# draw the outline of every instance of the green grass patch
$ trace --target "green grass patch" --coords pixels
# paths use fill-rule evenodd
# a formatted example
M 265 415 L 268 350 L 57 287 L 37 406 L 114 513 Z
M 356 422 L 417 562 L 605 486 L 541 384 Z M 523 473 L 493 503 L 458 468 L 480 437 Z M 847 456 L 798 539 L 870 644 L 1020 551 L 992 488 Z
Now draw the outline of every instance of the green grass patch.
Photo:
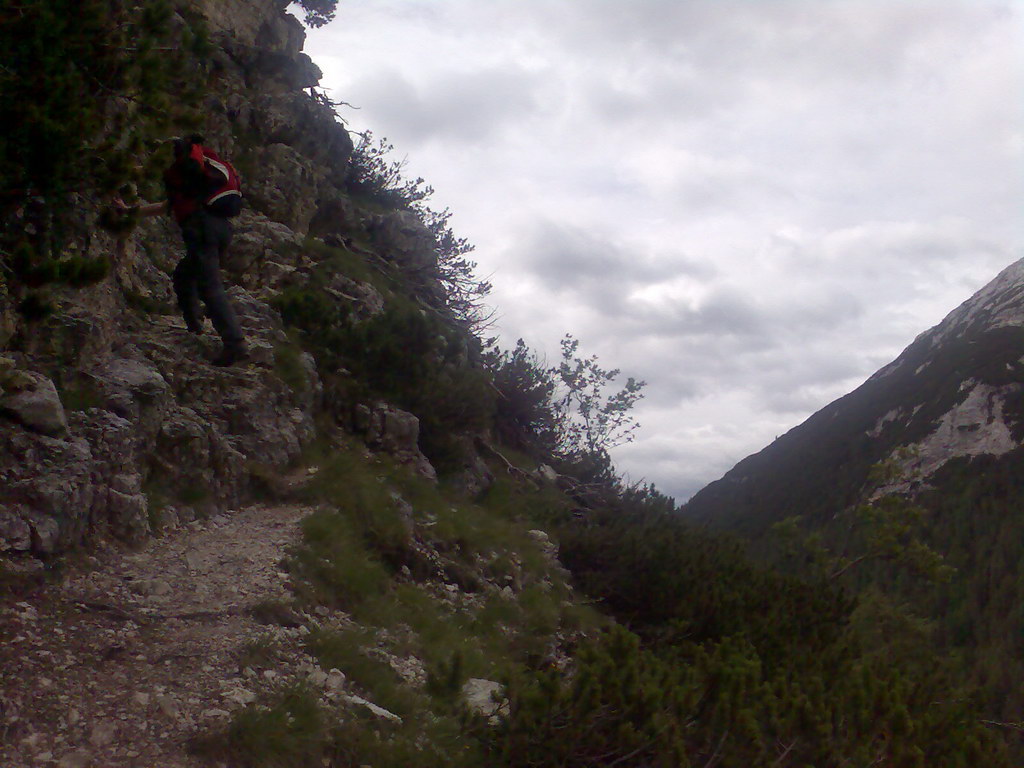
M 317 510 L 302 522 L 304 542 L 292 552 L 287 561 L 288 568 L 295 578 L 295 591 L 300 600 L 318 604 L 330 605 L 350 611 L 369 598 L 381 593 L 386 589 L 390 574 L 384 563 L 369 550 L 360 532 L 352 529 L 349 517 L 335 509 Z
M 431 714 L 420 719 L 405 722 L 400 726 L 354 720 L 347 720 L 339 724 L 333 732 L 333 745 L 329 755 L 332 766 L 371 766 L 377 768 L 483 768 L 488 765 L 478 743 L 467 736 L 458 718 L 447 714 Z
M 395 471 L 393 463 L 384 458 L 371 462 L 353 450 L 336 453 L 322 463 L 319 470 L 309 483 L 306 492 L 309 500 L 330 504 L 345 523 L 377 557 L 394 571 L 407 562 L 413 522 L 401 497 L 395 493 L 388 481 L 389 474 Z
M 267 703 L 250 705 L 237 712 L 225 732 L 206 735 L 195 739 L 192 744 L 193 751 L 199 754 L 249 768 L 320 768 L 322 758 L 331 743 L 329 725 L 313 691 L 304 685 L 298 684 L 271 695 Z
M 389 629 L 396 638 L 391 650 L 402 655 L 413 655 L 422 660 L 428 669 L 449 663 L 454 653 L 460 655 L 461 665 L 467 676 L 480 677 L 498 675 L 507 651 L 507 638 L 500 625 L 481 623 L 475 614 L 467 611 L 454 611 L 417 585 L 411 584 L 400 584 L 387 594 L 362 608 L 358 617 L 364 622 Z
M 240 671 L 250 667 L 254 669 L 268 667 L 278 660 L 280 651 L 278 643 L 272 635 L 266 634 L 248 641 L 238 650 L 238 667 Z
M 303 242 L 302 250 L 318 262 L 317 272 L 321 277 L 333 274 L 342 274 L 351 279 L 369 283 L 379 290 L 387 290 L 388 284 L 387 279 L 367 263 L 366 258 L 345 248 L 330 246 L 315 238 L 309 237 Z
M 404 718 L 411 717 L 426 704 L 422 695 L 407 685 L 386 662 L 368 655 L 364 650 L 375 646 L 374 638 L 369 632 L 356 629 L 345 632 L 319 629 L 310 633 L 306 641 L 307 651 L 317 658 L 323 669 L 339 669 L 375 703 Z
M 278 377 L 295 393 L 305 393 L 309 391 L 310 385 L 308 373 L 302 359 L 302 349 L 292 342 L 275 344 L 274 353 L 274 370 Z

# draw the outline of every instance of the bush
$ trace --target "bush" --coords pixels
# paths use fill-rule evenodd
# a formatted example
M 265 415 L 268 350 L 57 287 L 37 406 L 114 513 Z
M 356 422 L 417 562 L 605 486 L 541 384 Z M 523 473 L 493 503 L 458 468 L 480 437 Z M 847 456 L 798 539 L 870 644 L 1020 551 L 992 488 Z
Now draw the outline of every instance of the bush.
M 543 366 L 533 351 L 528 348 L 523 340 L 519 339 L 513 351 L 493 351 L 488 360 L 498 397 L 496 403 L 496 430 L 501 443 L 541 454 L 551 453 L 557 448 L 563 426 L 553 401 L 556 383 L 552 370 Z
M 329 604 L 350 612 L 371 597 L 380 594 L 386 587 L 389 577 L 388 569 L 367 547 L 359 531 L 352 528 L 349 517 L 335 510 L 319 510 L 302 521 L 304 541 L 288 558 L 288 569 L 296 578 L 295 589 L 300 598 L 316 603 Z
M 328 723 L 318 704 L 316 696 L 307 686 L 297 684 L 271 695 L 269 702 L 250 705 L 237 712 L 226 731 L 197 738 L 191 745 L 194 752 L 252 768 L 320 768 L 322 756 L 328 747 L 329 732 Z
M 483 431 L 490 425 L 495 399 L 484 372 L 469 365 L 465 335 L 413 304 L 394 299 L 383 313 L 358 323 L 349 322 L 347 310 L 316 287 L 286 289 L 273 301 L 287 323 L 301 329 L 321 370 L 329 377 L 344 369 L 354 384 L 354 397 L 364 399 L 381 398 L 415 414 L 420 422 L 420 448 L 439 471 L 459 469 L 465 457 L 461 434 Z

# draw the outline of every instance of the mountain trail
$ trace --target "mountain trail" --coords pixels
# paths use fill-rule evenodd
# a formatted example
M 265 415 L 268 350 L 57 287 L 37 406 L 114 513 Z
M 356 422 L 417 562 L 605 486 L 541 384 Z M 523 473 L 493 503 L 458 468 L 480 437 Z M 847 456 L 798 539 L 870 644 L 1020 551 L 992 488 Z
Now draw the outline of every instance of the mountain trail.
M 302 629 L 260 624 L 250 613 L 255 605 L 289 598 L 288 577 L 281 564 L 287 548 L 300 540 L 299 521 L 312 511 L 304 506 L 255 506 L 180 527 L 161 538 L 150 539 L 141 551 L 126 552 L 114 546 L 88 557 L 86 566 L 73 568 L 61 583 L 38 587 L 31 595 L 0 599 L 0 765 L 7 767 L 54 766 L 61 768 L 191 768 L 201 763 L 187 754 L 187 740 L 202 728 L 226 722 L 230 712 L 255 698 L 255 690 L 278 673 L 267 669 L 259 680 L 244 656 L 272 645 L 280 662 L 299 654 Z

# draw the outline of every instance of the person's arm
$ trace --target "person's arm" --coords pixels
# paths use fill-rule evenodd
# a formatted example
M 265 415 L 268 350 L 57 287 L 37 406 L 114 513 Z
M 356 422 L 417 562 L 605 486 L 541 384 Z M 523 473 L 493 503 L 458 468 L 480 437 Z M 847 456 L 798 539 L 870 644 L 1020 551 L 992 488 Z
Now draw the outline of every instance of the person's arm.
M 120 197 L 115 197 L 113 200 L 114 206 L 123 213 L 132 213 L 142 218 L 154 217 L 169 212 L 167 201 L 158 202 L 133 206 L 129 206 L 122 201 Z
M 138 207 L 138 213 L 140 217 L 152 217 L 167 213 L 167 201 L 162 201 L 139 206 Z

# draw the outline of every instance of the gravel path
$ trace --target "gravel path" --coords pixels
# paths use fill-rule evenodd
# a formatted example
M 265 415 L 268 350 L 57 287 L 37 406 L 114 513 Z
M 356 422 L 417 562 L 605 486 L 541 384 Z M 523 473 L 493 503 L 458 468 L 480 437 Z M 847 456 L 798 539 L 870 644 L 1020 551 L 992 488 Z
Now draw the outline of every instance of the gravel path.
M 181 527 L 136 553 L 112 549 L 90 558 L 89 568 L 76 569 L 60 584 L 41 588 L 30 596 L 0 601 L 0 767 L 57 766 L 61 768 L 191 768 L 201 764 L 186 754 L 185 743 L 201 727 L 214 724 L 251 699 L 260 682 L 251 670 L 240 671 L 239 649 L 272 633 L 275 644 L 297 646 L 301 630 L 261 625 L 248 615 L 248 609 L 261 601 L 288 598 L 288 580 L 280 565 L 286 549 L 299 539 L 298 521 L 310 512 L 309 508 L 256 506 Z

